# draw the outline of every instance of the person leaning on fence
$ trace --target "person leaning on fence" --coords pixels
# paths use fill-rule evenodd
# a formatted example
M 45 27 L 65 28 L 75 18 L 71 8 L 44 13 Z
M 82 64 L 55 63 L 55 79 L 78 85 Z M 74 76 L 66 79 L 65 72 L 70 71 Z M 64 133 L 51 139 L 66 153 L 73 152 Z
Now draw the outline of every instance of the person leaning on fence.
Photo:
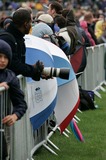
M 88 22 L 87 23 L 88 31 L 91 35 L 93 39 L 94 40 L 96 45 L 98 44 L 98 41 L 94 31 L 96 21 L 95 23 L 94 18 L 94 17 L 92 12 L 90 10 L 88 13 L 87 11 L 84 15 L 84 21 Z
M 67 22 L 66 20 L 62 15 L 58 15 L 55 19 L 55 23 L 60 29 L 58 33 L 57 34 L 59 45 L 60 47 L 68 57 L 70 53 L 69 53 L 71 45 L 70 46 L 71 42 L 71 38 L 69 36 L 67 29 L 67 24 L 66 26 Z
M 9 90 L 10 98 L 12 102 L 13 108 L 13 109 L 12 113 L 7 114 L 9 115 L 4 115 L 3 108 L 0 109 L 0 142 L 2 142 L 2 146 L 0 146 L 0 151 L 3 151 L 0 153 L 0 157 L 2 153 L 2 159 L 2 160 L 6 160 L 5 159 L 7 155 L 6 151 L 7 153 L 6 141 L 2 131 L 3 130 L 5 125 L 7 126 L 11 126 L 12 125 L 24 115 L 27 109 L 27 105 L 24 99 L 24 94 L 22 90 L 20 88 L 19 80 L 13 71 L 12 71 L 8 69 L 9 65 L 11 65 L 12 56 L 12 52 L 11 48 L 8 43 L 3 40 L 0 40 L 0 87 L 4 87 L 4 88 Z M 6 107 L 8 107 L 7 105 Z M 2 136 L 2 140 L 1 138 Z M 3 140 L 4 138 L 4 142 Z M 10 110 L 9 111 L 10 113 Z
M 4 40 L 11 46 L 12 50 L 12 60 L 11 64 L 9 68 L 13 71 L 14 71 L 16 75 L 22 74 L 23 76 L 27 77 L 31 77 L 32 79 L 37 81 L 40 80 L 40 76 L 41 77 L 45 78 L 46 77 L 42 75 L 42 72 L 44 68 L 43 62 L 39 61 L 37 61 L 34 65 L 30 65 L 25 63 L 25 57 L 26 49 L 24 41 L 25 41 L 24 38 L 25 34 L 28 34 L 30 30 L 32 22 L 31 15 L 31 14 L 27 9 L 23 8 L 18 8 L 13 14 L 12 21 L 6 30 L 9 34 L 4 34 L 0 35 L 0 39 L 2 39 Z
M 52 35 L 53 33 L 52 29 L 51 29 L 50 25 L 52 25 L 53 21 L 52 15 L 51 17 L 49 14 L 41 14 L 35 21 L 38 23 L 34 25 L 32 29 L 32 35 L 42 38 L 46 39 L 50 36 L 48 35 Z
M 76 24 L 74 15 L 72 10 L 67 10 L 67 13 L 65 14 L 64 15 L 62 11 L 62 16 L 58 17 L 60 16 L 57 17 L 55 21 L 56 21 L 56 25 L 57 23 L 60 28 L 61 28 L 59 32 L 59 35 L 64 37 L 64 38 L 68 43 L 70 47 L 69 52 L 68 50 L 68 55 L 69 55 L 73 54 L 76 48 L 77 40 L 78 35 L 77 34 L 76 27 L 75 29 Z

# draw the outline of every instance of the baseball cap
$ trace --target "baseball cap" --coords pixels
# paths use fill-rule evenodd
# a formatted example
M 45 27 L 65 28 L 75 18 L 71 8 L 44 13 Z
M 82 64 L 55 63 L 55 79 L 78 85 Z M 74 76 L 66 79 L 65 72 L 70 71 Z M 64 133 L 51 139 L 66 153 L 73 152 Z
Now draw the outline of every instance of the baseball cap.
M 41 21 L 47 23 L 52 23 L 53 21 L 52 15 L 51 17 L 49 14 L 43 14 L 41 15 L 40 15 L 36 21 Z

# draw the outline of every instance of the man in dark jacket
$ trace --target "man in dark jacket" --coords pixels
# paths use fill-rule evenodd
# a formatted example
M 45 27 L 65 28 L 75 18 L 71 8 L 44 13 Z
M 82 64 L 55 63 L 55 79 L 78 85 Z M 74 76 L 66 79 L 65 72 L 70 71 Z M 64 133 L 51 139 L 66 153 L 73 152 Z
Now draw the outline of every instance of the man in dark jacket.
M 0 156 L 1 160 L 5 160 L 5 159 L 7 155 L 7 150 L 6 143 L 3 130 L 4 126 L 3 128 L 4 125 L 9 126 L 13 125 L 17 120 L 21 119 L 21 118 L 25 113 L 27 109 L 27 105 L 24 99 L 24 94 L 22 90 L 20 88 L 19 80 L 15 74 L 10 70 L 6 68 L 11 64 L 12 56 L 12 52 L 11 48 L 8 44 L 8 43 L 2 40 L 0 40 L 0 87 L 6 87 L 4 88 L 9 89 L 10 97 L 11 100 L 13 105 L 13 109 L 12 113 L 10 107 L 8 113 L 5 112 L 7 108 L 7 106 L 4 107 L 6 108 L 1 107 L 0 110 L 0 143 L 2 146 L 0 145 Z M 1 100 L 0 103 L 1 105 Z M 2 158 L 1 157 L 2 154 Z M 2 153 L 1 152 L 2 150 Z
M 11 64 L 9 68 L 13 71 L 14 71 L 16 75 L 22 74 L 22 75 L 26 77 L 30 77 L 34 80 L 40 80 L 40 77 L 42 77 L 42 72 L 44 68 L 44 67 L 43 63 L 39 61 L 33 65 L 26 64 L 25 61 L 25 55 L 26 49 L 24 41 L 24 38 L 25 34 L 28 34 L 31 28 L 32 18 L 31 20 L 31 16 L 30 11 L 24 8 L 20 8 L 14 12 L 12 21 L 13 20 L 10 24 L 6 31 L 12 35 L 4 34 L 0 35 L 0 39 L 2 39 L 4 40 L 11 46 L 12 50 L 12 60 Z

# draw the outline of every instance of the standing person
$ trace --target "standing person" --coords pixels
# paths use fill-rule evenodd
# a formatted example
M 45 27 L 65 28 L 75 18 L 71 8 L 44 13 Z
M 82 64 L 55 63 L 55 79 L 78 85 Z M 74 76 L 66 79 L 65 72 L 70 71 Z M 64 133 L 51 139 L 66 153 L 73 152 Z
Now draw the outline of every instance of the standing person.
M 103 28 L 104 20 L 98 20 L 95 25 L 94 32 L 96 36 L 97 39 L 100 38 L 105 30 L 104 26 Z
M 55 17 L 55 16 L 62 13 L 63 8 L 61 4 L 58 2 L 54 1 L 49 4 L 47 13 L 50 14 L 54 19 Z
M 13 105 L 13 109 L 12 113 L 9 108 L 9 112 L 11 113 L 6 113 L 8 114 L 6 115 L 5 116 L 3 111 L 7 108 L 1 108 L 0 111 L 0 145 L 2 144 L 2 146 L 0 146 L 0 152 L 2 151 L 2 153 L 0 153 L 0 156 L 2 155 L 2 159 L 0 160 L 5 160 L 7 156 L 7 149 L 5 136 L 2 131 L 2 130 L 6 124 L 6 126 L 11 126 L 24 115 L 27 109 L 27 105 L 24 99 L 24 94 L 22 90 L 20 88 L 19 80 L 15 74 L 11 70 L 7 69 L 11 64 L 12 56 L 12 52 L 11 48 L 8 43 L 3 40 L 0 40 L 0 87 L 6 87 L 4 88 L 9 89 L 10 97 L 11 100 Z M 4 142 L 3 140 L 4 138 Z
M 74 54 L 74 53 L 76 49 L 78 38 L 77 28 L 76 30 L 77 27 L 75 17 L 73 10 L 65 9 L 62 11 L 62 16 L 65 18 L 66 22 L 66 26 L 70 41 L 70 49 L 69 53 L 70 55 Z
M 55 33 L 59 31 L 59 27 L 56 25 L 55 24 L 55 18 L 59 15 L 61 15 L 63 8 L 61 4 L 58 2 L 54 1 L 49 4 L 47 13 L 51 15 L 53 17 L 54 21 L 54 23 L 52 27 L 53 32 Z
M 85 40 L 83 36 L 82 31 L 76 21 L 76 20 L 73 10 L 65 10 L 64 14 L 62 13 L 66 19 L 67 23 L 67 29 L 71 42 L 70 47 L 71 45 L 70 50 L 69 52 L 71 56 L 70 57 L 70 61 L 75 72 L 76 73 L 80 73 L 80 72 L 82 73 L 84 70 L 86 66 L 87 62 L 86 51 L 87 53 L 85 42 Z M 77 74 L 77 78 L 78 78 L 81 74 Z
M 85 13 L 84 17 L 84 21 L 88 22 L 87 23 L 88 31 L 91 35 L 93 39 L 94 40 L 96 45 L 98 44 L 97 38 L 96 38 L 94 30 L 95 26 L 94 17 L 93 18 L 93 13 L 89 11 L 90 12 Z
M 90 33 L 89 34 L 88 29 L 87 22 L 83 20 L 81 22 L 80 20 L 80 25 L 84 30 L 86 34 L 89 39 L 91 46 L 95 46 L 95 42 L 92 37 Z
M 66 23 L 67 25 L 67 22 L 65 18 L 61 15 L 57 17 L 56 17 L 55 21 L 56 25 L 60 28 L 59 32 L 57 34 L 59 41 L 60 46 L 59 44 L 60 47 L 64 52 L 67 56 L 67 58 L 70 54 L 70 48 L 72 47 L 71 44 L 71 39 L 68 33 L 67 27 Z M 64 41 L 63 42 L 63 43 L 60 42 Z M 61 40 L 62 39 L 64 40 Z
M 6 34 L 0 35 L 0 39 L 2 39 L 8 43 L 11 46 L 12 50 L 12 60 L 11 64 L 9 68 L 13 71 L 14 71 L 16 75 L 22 74 L 22 75 L 26 77 L 30 77 L 34 80 L 40 80 L 40 77 L 42 77 L 42 72 L 44 67 L 43 63 L 39 61 L 34 64 L 35 65 L 30 65 L 25 63 L 25 54 L 26 50 L 24 40 L 25 42 L 24 38 L 25 34 L 28 34 L 30 30 L 32 22 L 31 15 L 31 14 L 27 9 L 23 8 L 18 8 L 13 14 L 12 20 L 13 20 L 10 24 L 6 30 L 10 35 Z M 14 39 L 16 40 L 13 40 Z

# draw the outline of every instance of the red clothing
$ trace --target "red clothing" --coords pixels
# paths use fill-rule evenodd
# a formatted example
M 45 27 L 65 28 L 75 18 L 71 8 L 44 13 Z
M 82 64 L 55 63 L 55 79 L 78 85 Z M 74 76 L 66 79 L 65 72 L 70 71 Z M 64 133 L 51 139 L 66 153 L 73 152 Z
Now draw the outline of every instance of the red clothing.
M 85 31 L 89 39 L 92 46 L 96 45 L 95 44 L 95 41 L 93 39 L 91 35 L 88 31 L 87 22 L 85 21 L 80 21 L 80 25 Z

